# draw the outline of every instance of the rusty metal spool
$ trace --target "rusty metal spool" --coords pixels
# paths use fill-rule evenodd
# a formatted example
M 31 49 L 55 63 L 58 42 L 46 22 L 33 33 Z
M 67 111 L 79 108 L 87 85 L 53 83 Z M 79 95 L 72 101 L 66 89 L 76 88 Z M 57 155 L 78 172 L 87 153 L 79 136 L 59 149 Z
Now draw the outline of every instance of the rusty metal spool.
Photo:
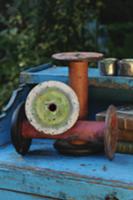
M 62 61 L 66 61 L 68 62 L 69 74 L 69 84 L 73 90 L 74 90 L 77 95 L 79 102 L 80 106 L 79 119 L 86 119 L 88 115 L 88 111 L 89 93 L 89 85 L 88 74 L 88 70 L 89 62 L 94 62 L 100 60 L 103 56 L 104 55 L 100 53 L 90 52 L 65 52 L 61 53 L 57 53 L 52 55 L 52 58 L 58 60 Z
M 70 155 L 85 155 L 99 153 L 105 151 L 106 156 L 111 160 L 114 158 L 114 154 L 115 154 L 118 136 L 118 120 L 116 112 L 116 108 L 112 105 L 107 109 L 106 117 L 105 118 L 105 122 L 101 122 L 91 121 L 81 121 L 77 122 L 77 126 L 76 126 L 71 129 L 72 137 L 71 135 L 68 139 L 58 140 L 56 141 L 54 145 L 55 147 L 60 153 Z M 86 143 L 81 144 L 79 143 L 78 145 L 71 142 L 71 141 L 75 140 L 76 139 L 83 141 L 89 141 Z
M 30 147 L 32 140 L 31 138 L 24 138 L 21 133 L 22 133 L 22 128 L 24 119 L 26 119 L 25 110 L 25 106 L 24 102 L 21 102 L 17 107 L 14 112 L 12 117 L 11 126 L 11 137 L 12 143 L 14 146 L 17 152 L 22 155 L 25 155 L 28 151 Z
M 31 141 L 34 138 L 41 138 L 46 139 L 44 138 L 54 139 L 58 139 L 62 141 L 66 141 L 81 140 L 87 142 L 92 142 L 96 143 L 100 142 L 104 144 L 104 146 L 105 152 L 107 156 L 111 161 L 114 157 L 114 155 L 116 147 L 118 134 L 118 121 L 116 113 L 116 110 L 114 106 L 110 106 L 108 109 L 105 122 L 87 121 L 81 120 L 77 121 L 75 125 L 64 133 L 56 135 L 46 134 L 37 130 L 31 125 L 27 119 L 25 114 L 24 103 L 18 106 L 15 111 L 13 115 L 12 122 L 11 134 L 12 136 L 12 142 L 17 152 L 22 155 L 25 155 L 28 151 L 30 147 Z M 82 149 L 84 154 L 84 151 L 85 153 L 84 147 Z
M 100 60 L 103 56 L 103 54 L 94 52 L 65 52 L 61 53 L 57 53 L 52 55 L 52 58 L 61 61 L 66 61 L 68 62 L 69 74 L 69 84 L 73 89 L 76 93 L 79 101 L 80 106 L 79 119 L 83 120 L 88 118 L 88 114 L 89 94 L 89 85 L 88 72 L 89 62 L 92 62 Z M 70 143 L 69 141 L 68 148 L 70 146 L 73 142 L 74 148 L 77 143 L 78 146 L 76 147 L 80 148 L 80 145 L 85 145 L 86 148 L 86 145 L 84 141 L 75 140 Z M 62 141 L 63 144 L 61 145 L 61 141 L 58 142 L 57 141 L 55 145 L 57 149 L 59 146 L 59 149 L 63 147 L 64 141 Z M 91 150 L 89 151 L 93 152 L 95 152 L 94 148 L 93 151 Z M 90 150 L 88 148 L 87 147 L 86 151 Z M 99 149 L 100 151 L 101 146 L 100 144 Z M 91 145 L 90 147 L 91 149 L 92 144 L 89 145 Z M 95 145 L 98 146 L 98 144 Z
M 46 130 L 46 134 L 44 129 L 40 129 L 40 127 L 38 128 L 35 124 L 31 122 L 31 118 L 29 114 L 25 113 L 24 104 L 22 104 L 18 106 L 13 115 L 12 122 L 11 134 L 12 136 L 12 142 L 17 152 L 23 155 L 27 153 L 29 149 L 31 143 L 31 139 L 34 138 L 41 138 L 58 139 L 64 141 L 68 141 L 68 144 L 77 145 L 77 148 L 82 145 L 86 145 L 88 149 L 87 142 L 97 143 L 95 142 L 100 142 L 104 143 L 105 152 L 107 156 L 110 160 L 112 160 L 114 156 L 117 141 L 118 127 L 118 122 L 116 114 L 116 110 L 114 106 L 110 106 L 107 112 L 106 118 L 105 122 L 102 122 L 78 120 L 74 126 L 70 128 L 67 127 L 66 132 L 62 133 L 62 131 L 57 133 L 56 134 L 56 130 L 51 132 Z M 82 55 L 80 58 L 80 54 L 76 54 L 76 58 L 78 55 L 78 62 L 77 64 L 77 60 L 72 62 L 76 62 L 76 67 L 75 69 L 79 68 L 79 62 L 83 62 L 82 59 L 86 61 L 85 62 L 86 64 L 87 57 L 81 58 L 85 54 L 87 53 L 82 53 Z M 31 107 L 35 111 L 34 108 L 35 104 L 33 107 L 32 106 L 33 101 L 31 99 Z M 51 106 L 51 99 L 49 104 L 47 108 L 48 108 L 52 111 L 50 107 L 49 106 Z M 83 89 L 79 91 L 83 93 L 85 93 Z M 85 117 L 85 111 L 84 115 L 79 116 L 81 117 Z M 26 108 L 27 113 L 27 109 L 31 111 L 32 109 Z M 52 106 L 54 104 L 55 107 L 55 105 L 56 104 L 52 102 Z M 29 103 L 27 99 L 27 104 Z M 79 76 L 80 78 L 80 74 L 79 72 Z M 87 79 L 88 81 L 88 77 L 87 75 Z M 87 90 L 88 92 L 88 88 L 87 86 Z M 35 101 L 36 103 L 36 99 L 35 97 Z M 32 117 L 34 116 L 36 115 L 32 115 Z M 89 65 L 84 65 L 87 66 Z M 76 86 L 76 81 L 75 84 Z

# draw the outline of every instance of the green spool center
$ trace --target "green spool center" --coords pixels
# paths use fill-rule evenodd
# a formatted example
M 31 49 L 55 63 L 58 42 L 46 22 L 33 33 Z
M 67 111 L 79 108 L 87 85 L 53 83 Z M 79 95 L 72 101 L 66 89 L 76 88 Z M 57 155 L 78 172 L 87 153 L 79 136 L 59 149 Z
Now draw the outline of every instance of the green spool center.
M 33 110 L 33 114 L 38 124 L 39 123 L 42 127 L 53 128 L 57 128 L 61 127 L 66 124 L 68 120 L 72 110 L 72 106 L 70 102 L 69 98 L 64 92 L 59 89 L 55 87 L 50 87 L 52 88 L 46 88 L 45 91 L 44 91 L 37 95 L 33 102 L 32 108 Z

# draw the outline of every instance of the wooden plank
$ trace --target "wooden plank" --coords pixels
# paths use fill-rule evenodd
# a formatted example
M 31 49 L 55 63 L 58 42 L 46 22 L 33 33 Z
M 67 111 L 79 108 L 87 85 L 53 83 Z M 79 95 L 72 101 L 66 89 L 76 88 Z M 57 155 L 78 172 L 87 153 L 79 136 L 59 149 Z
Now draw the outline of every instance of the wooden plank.
M 59 200 L 61 199 L 56 199 L 54 198 L 42 196 L 31 194 L 26 193 L 22 193 L 17 191 L 6 190 L 0 189 L 0 199 L 3 200 L 13 200 L 17 199 L 22 200 Z
M 121 102 L 128 101 L 132 102 L 133 96 L 133 78 L 129 77 L 116 77 L 104 76 L 100 76 L 98 69 L 89 68 L 88 73 L 89 78 L 89 82 L 90 92 L 89 90 L 90 95 L 89 95 L 91 99 L 97 99 L 97 101 L 102 100 L 100 99 L 108 101 L 112 100 L 112 102 L 116 101 Z M 31 84 L 35 84 L 50 80 L 61 81 L 67 83 L 68 83 L 68 68 L 63 66 L 52 66 L 52 67 L 45 69 L 46 68 L 40 70 L 34 71 L 25 71 L 20 74 L 20 79 L 22 83 Z M 39 70 L 39 65 L 36 69 L 38 68 Z
M 14 150 L 11 145 L 4 147 L 0 149 L 0 186 L 4 189 L 13 190 L 45 196 L 48 196 L 61 199 L 74 199 L 78 200 L 97 199 L 104 199 L 108 195 L 114 194 L 118 199 L 129 200 L 133 200 L 133 172 L 132 168 L 133 164 L 133 157 L 129 155 L 123 156 L 125 155 L 117 154 L 113 162 L 107 160 L 104 155 L 99 155 L 79 157 L 67 156 L 60 155 L 53 149 L 52 145 L 52 141 L 44 140 L 36 140 L 32 146 L 31 150 L 27 156 L 23 157 L 17 154 Z
M 92 85 L 99 88 L 101 87 L 104 88 L 108 87 L 109 88 L 113 88 L 124 89 L 128 90 L 129 89 L 133 90 L 133 79 L 132 77 L 128 77 L 112 76 L 101 76 L 98 69 L 90 68 L 89 67 L 88 74 L 90 82 L 90 85 Z M 51 67 L 50 65 L 50 68 L 49 68 L 35 72 L 30 71 L 30 70 L 27 72 L 22 72 L 20 76 L 20 79 L 24 81 L 22 82 L 29 84 L 34 83 L 38 83 L 44 81 L 46 76 L 51 76 L 54 78 L 58 77 L 67 78 L 68 76 L 68 67 L 60 66 L 55 66 Z
M 50 63 L 45 63 L 47 64 L 43 64 L 41 65 L 32 67 L 28 67 L 23 71 L 21 73 L 19 80 L 20 80 L 20 84 L 24 84 L 28 83 L 29 77 L 28 79 L 29 76 L 27 75 L 31 74 L 35 74 L 41 71 L 43 71 L 49 68 L 53 67 L 54 66 Z

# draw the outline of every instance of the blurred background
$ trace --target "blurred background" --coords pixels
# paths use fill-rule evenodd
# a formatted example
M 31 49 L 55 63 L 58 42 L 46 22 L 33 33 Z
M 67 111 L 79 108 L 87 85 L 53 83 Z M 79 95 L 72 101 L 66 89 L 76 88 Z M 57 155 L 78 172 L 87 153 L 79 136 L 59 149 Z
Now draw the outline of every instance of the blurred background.
M 96 51 L 103 52 L 106 57 L 126 58 L 133 57 L 133 0 L 118 0 L 114 1 L 110 0 L 0 0 L 0 109 L 5 104 L 6 104 L 11 94 L 13 89 L 17 88 L 18 82 L 19 72 L 28 66 L 35 66 L 44 63 L 49 62 L 52 54 L 56 52 L 67 51 Z

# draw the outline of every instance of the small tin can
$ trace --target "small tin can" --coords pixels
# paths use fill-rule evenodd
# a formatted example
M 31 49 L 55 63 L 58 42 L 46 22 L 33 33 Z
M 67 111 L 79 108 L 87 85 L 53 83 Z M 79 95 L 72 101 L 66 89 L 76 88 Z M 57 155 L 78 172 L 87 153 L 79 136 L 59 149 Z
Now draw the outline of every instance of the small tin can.
M 102 60 L 101 59 L 98 63 L 98 67 L 100 72 L 100 75 L 105 76 L 115 76 L 117 73 L 117 68 L 116 70 L 117 66 L 116 67 L 117 63 L 117 58 L 106 58 Z
M 133 76 L 133 59 L 131 58 L 127 59 L 123 59 L 119 61 L 118 62 L 118 76 Z

